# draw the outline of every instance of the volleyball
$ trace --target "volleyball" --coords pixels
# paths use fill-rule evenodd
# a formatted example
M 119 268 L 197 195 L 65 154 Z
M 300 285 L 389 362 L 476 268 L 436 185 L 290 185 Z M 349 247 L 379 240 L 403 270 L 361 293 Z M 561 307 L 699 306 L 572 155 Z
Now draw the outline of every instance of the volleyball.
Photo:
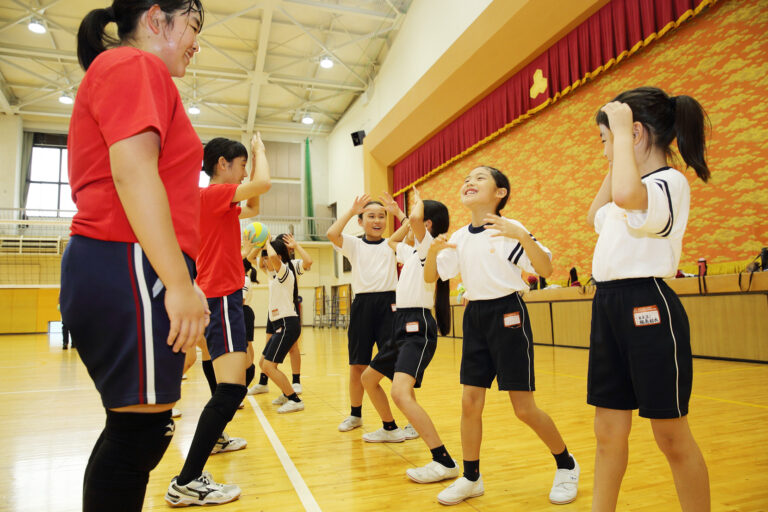
M 255 248 L 259 248 L 263 247 L 266 241 L 270 236 L 268 228 L 260 222 L 252 222 L 245 227 L 244 231 L 244 235 L 254 244 Z

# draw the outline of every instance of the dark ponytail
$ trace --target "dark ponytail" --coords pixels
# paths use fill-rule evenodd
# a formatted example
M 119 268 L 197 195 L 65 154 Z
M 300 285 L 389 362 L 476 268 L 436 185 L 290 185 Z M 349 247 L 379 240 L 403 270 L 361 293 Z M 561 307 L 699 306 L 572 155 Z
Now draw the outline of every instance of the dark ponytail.
M 224 157 L 227 162 L 231 162 L 238 157 L 248 157 L 247 151 L 244 145 L 238 141 L 233 140 L 220 137 L 217 137 L 208 142 L 204 148 L 203 171 L 210 177 L 214 176 L 219 157 Z
M 107 35 L 104 30 L 108 23 L 116 21 L 113 8 L 110 7 L 105 9 L 95 9 L 89 12 L 82 21 L 79 28 L 77 36 L 77 52 L 79 63 L 84 70 L 87 70 L 95 58 L 109 47 L 119 44 L 119 41 Z
M 77 37 L 77 51 L 79 63 L 84 70 L 88 69 L 95 58 L 101 53 L 111 47 L 117 46 L 131 37 L 136 28 L 141 15 L 154 5 L 158 5 L 166 15 L 166 21 L 170 24 L 173 20 L 173 15 L 178 12 L 185 14 L 193 12 L 200 12 L 202 29 L 203 9 L 201 0 L 114 0 L 111 7 L 100 9 L 94 9 L 87 14 L 79 26 Z M 113 38 L 105 33 L 105 26 L 111 22 L 116 22 L 118 38 Z
M 705 133 L 709 128 L 709 118 L 701 105 L 694 98 L 684 95 L 672 97 L 659 88 L 645 86 L 623 92 L 612 100 L 627 104 L 633 112 L 633 120 L 641 123 L 650 134 L 651 144 L 664 150 L 668 160 L 675 160 L 670 145 L 676 137 L 680 155 L 686 165 L 693 168 L 700 179 L 705 182 L 710 178 L 710 171 L 706 162 L 706 138 Z M 597 124 L 610 128 L 607 115 L 599 109 L 596 118 Z
M 449 333 L 451 326 L 450 303 L 450 291 L 448 282 L 438 278 L 435 290 L 435 317 L 439 332 L 444 336 Z M 438 236 L 447 232 L 449 225 L 449 212 L 446 206 L 442 202 L 431 200 L 424 200 L 424 221 L 431 220 L 430 234 L 433 238 Z
M 701 105 L 692 97 L 684 95 L 671 98 L 675 108 L 675 126 L 677 137 L 677 143 L 680 154 L 686 164 L 694 169 L 697 175 L 702 181 L 707 182 L 711 174 L 706 162 L 706 132 L 709 127 L 709 118 Z

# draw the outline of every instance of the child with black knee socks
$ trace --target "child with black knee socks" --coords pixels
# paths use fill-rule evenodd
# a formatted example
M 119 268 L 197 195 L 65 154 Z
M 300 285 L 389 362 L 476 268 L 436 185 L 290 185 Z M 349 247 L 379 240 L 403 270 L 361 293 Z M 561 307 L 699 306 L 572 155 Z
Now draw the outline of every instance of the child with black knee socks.
M 188 455 L 179 475 L 172 479 L 165 497 L 171 506 L 219 504 L 235 500 L 241 495 L 239 486 L 217 484 L 203 469 L 210 454 L 215 451 L 225 426 L 230 422 L 246 394 L 247 346 L 242 302 L 243 268 L 241 253 L 241 235 L 239 218 L 254 217 L 258 212 L 258 196 L 268 191 L 271 185 L 264 146 L 258 133 L 251 141 L 252 156 L 250 180 L 241 184 L 246 177 L 247 150 L 240 142 L 221 138 L 212 139 L 204 148 L 204 170 L 211 178 L 209 186 L 200 190 L 201 220 L 200 224 L 201 248 L 197 261 L 198 276 L 197 283 L 205 293 L 211 313 L 211 321 L 205 333 L 206 346 L 212 362 L 216 384 L 212 397 L 203 409 Z M 238 204 L 247 199 L 244 208 Z
M 69 180 L 77 210 L 71 224 L 71 237 L 62 259 L 60 311 L 106 409 L 106 424 L 88 460 L 83 482 L 83 511 L 141 511 L 149 474 L 163 456 L 175 431 L 170 411 L 179 397 L 185 355 L 205 329 L 207 309 L 203 295 L 194 284 L 194 261 L 199 249 L 199 173 L 202 149 L 171 77 L 182 77 L 192 55 L 198 50 L 197 35 L 202 26 L 203 9 L 199 0 L 164 1 L 161 5 L 134 1 L 129 9 L 119 0 L 109 7 L 90 11 L 79 25 L 77 55 L 85 72 L 73 109 L 68 140 Z M 120 43 L 107 50 L 105 26 L 115 22 Z

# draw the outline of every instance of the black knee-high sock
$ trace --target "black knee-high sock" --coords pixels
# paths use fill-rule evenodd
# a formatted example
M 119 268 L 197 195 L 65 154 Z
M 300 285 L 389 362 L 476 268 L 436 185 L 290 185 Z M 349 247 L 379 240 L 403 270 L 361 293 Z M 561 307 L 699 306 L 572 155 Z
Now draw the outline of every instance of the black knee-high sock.
M 259 384 L 262 385 L 267 385 L 268 381 L 268 376 L 264 373 L 260 373 Z
M 119 413 L 107 410 L 106 426 L 95 446 L 86 469 L 83 491 L 83 512 L 93 512 L 107 510 L 119 512 L 141 512 L 150 471 L 157 465 L 168 446 L 175 430 L 170 411 L 159 413 Z
M 296 383 L 300 384 L 300 374 L 297 373 L 293 373 L 292 376 L 292 384 Z
M 216 390 L 202 412 L 184 465 L 177 479 L 178 484 L 183 485 L 200 476 L 212 449 L 228 422 L 233 418 L 238 406 L 246 395 L 247 387 L 238 384 L 222 383 L 217 385 Z
M 245 384 L 247 388 L 250 384 L 253 380 L 255 375 L 255 366 L 256 365 L 252 364 L 246 369 L 246 380 Z
M 211 395 L 214 395 L 217 385 L 216 378 L 212 362 L 212 360 L 203 360 L 202 365 L 203 371 L 211 391 Z

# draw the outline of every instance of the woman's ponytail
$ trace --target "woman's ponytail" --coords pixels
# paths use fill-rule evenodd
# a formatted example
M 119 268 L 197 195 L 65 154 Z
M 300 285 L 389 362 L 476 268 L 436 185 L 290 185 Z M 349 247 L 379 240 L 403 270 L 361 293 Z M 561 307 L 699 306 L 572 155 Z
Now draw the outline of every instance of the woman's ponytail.
M 105 33 L 105 28 L 108 23 L 116 21 L 114 11 L 112 7 L 103 9 L 95 9 L 89 12 L 82 21 L 79 28 L 77 36 L 77 52 L 79 63 L 84 70 L 87 70 L 96 57 L 110 46 L 120 43 Z

